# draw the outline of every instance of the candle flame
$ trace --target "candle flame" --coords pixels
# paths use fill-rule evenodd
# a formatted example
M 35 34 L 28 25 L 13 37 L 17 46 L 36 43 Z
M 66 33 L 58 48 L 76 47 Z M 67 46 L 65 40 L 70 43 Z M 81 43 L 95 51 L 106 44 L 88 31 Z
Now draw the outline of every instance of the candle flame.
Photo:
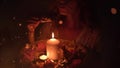
M 52 38 L 54 38 L 54 32 L 52 32 Z

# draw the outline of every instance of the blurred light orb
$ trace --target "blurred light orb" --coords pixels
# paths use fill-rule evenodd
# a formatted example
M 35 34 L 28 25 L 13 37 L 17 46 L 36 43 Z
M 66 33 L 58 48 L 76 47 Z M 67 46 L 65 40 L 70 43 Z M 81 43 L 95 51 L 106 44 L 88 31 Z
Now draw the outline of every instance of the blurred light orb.
M 22 24 L 21 23 L 18 24 L 21 28 Z
M 116 13 L 117 15 L 117 9 L 115 8 L 111 8 L 111 13 L 115 15 Z
M 63 21 L 61 20 L 60 19 L 59 24 L 63 24 Z

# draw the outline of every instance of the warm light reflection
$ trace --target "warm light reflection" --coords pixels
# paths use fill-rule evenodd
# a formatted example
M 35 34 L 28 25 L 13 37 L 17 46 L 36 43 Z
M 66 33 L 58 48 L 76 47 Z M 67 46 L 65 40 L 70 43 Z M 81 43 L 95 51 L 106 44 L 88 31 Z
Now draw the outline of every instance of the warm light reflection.
M 54 62 L 54 60 L 51 60 L 51 62 Z
M 20 23 L 17 25 L 22 26 L 22 24 Z
M 45 55 L 41 55 L 39 58 L 42 60 L 46 60 L 47 58 L 47 56 Z

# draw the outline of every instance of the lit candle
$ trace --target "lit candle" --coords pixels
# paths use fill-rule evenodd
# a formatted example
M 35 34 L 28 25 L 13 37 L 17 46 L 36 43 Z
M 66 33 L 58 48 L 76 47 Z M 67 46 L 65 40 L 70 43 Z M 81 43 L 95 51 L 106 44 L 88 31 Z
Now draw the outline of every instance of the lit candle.
M 54 33 L 52 33 L 52 38 L 47 41 L 47 49 L 46 47 L 47 51 L 47 57 L 51 60 L 57 60 L 58 58 L 58 46 L 57 45 L 61 42 L 59 40 L 54 38 Z
M 45 55 L 41 55 L 39 58 L 42 60 L 46 60 L 47 58 L 47 56 Z

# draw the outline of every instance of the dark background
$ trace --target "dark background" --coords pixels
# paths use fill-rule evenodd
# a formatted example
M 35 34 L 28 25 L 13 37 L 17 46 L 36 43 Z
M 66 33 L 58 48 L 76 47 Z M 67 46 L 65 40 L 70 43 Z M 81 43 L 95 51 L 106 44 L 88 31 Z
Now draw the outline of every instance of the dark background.
M 48 12 L 48 5 L 54 1 L 55 0 L 0 0 L 0 68 L 16 68 L 16 66 L 18 59 L 19 52 L 23 46 L 24 46 L 28 39 L 27 38 L 27 30 L 26 25 L 28 24 L 24 21 L 26 20 L 30 17 L 37 16 L 38 18 L 41 14 L 44 15 Z M 120 68 L 116 66 L 120 66 L 119 64 L 120 54 L 119 56 L 120 50 L 120 13 L 120 1 L 118 0 L 88 0 L 89 6 L 91 6 L 94 10 L 96 19 L 100 26 L 101 30 L 101 39 L 100 44 L 102 48 L 101 54 L 102 56 L 102 63 L 97 66 L 98 67 L 93 67 L 95 65 L 91 63 L 92 66 L 87 66 L 90 68 Z M 110 9 L 113 7 L 117 9 L 117 14 L 113 15 L 110 11 Z M 22 24 L 20 27 L 19 24 Z

